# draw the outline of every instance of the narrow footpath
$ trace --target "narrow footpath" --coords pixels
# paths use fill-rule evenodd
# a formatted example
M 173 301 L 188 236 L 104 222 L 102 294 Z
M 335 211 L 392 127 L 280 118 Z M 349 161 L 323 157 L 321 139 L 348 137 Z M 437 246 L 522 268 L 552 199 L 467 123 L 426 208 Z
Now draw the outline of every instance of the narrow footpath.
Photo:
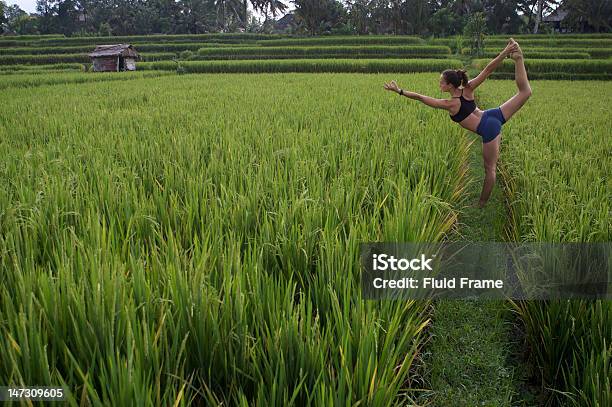
M 428 387 L 433 390 L 419 401 L 426 405 L 462 407 L 481 406 L 507 406 L 526 405 L 520 401 L 515 378 L 520 375 L 512 360 L 512 350 L 516 348 L 516 343 L 512 343 L 512 317 L 503 301 L 449 300 L 439 300 L 434 303 L 433 318 L 431 329 L 431 341 L 425 348 L 424 362 L 428 370 Z M 457 232 L 449 237 L 451 241 L 487 242 L 504 240 L 503 233 L 506 212 L 499 173 L 490 200 L 482 210 L 472 205 L 479 199 L 484 176 L 484 171 L 480 141 L 466 132 L 465 136 L 474 141 L 471 145 L 465 205 L 461 210 Z M 500 153 L 503 149 L 503 138 Z

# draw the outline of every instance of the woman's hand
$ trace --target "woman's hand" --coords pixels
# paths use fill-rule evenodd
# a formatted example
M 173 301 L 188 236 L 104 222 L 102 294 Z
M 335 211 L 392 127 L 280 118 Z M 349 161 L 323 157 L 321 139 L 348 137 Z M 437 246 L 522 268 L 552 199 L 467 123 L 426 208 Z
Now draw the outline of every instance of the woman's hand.
M 512 38 L 511 37 L 508 43 L 502 52 L 503 55 L 507 57 L 513 55 L 511 54 L 518 51 L 518 43 Z
M 385 89 L 390 91 L 399 92 L 399 88 L 396 82 L 394 80 L 389 83 L 385 83 L 384 86 Z

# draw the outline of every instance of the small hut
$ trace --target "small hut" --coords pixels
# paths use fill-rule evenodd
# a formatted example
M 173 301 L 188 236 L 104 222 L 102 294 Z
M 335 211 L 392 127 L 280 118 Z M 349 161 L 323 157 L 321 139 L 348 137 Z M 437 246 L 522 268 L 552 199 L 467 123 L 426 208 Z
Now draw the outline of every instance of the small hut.
M 281 33 L 287 32 L 294 28 L 296 24 L 295 19 L 293 13 L 288 13 L 278 20 L 273 23 L 273 28 L 274 32 Z
M 117 71 L 131 71 L 136 70 L 136 60 L 140 58 L 139 54 L 135 50 L 130 44 L 115 44 L 111 45 L 98 45 L 93 52 L 89 54 L 93 63 L 94 72 Z
M 561 7 L 559 7 L 548 15 L 543 17 L 542 22 L 543 24 L 547 24 L 551 26 L 553 31 L 561 33 L 562 32 L 566 32 L 570 31 L 564 26 L 564 21 L 569 13 L 565 10 L 561 9 Z

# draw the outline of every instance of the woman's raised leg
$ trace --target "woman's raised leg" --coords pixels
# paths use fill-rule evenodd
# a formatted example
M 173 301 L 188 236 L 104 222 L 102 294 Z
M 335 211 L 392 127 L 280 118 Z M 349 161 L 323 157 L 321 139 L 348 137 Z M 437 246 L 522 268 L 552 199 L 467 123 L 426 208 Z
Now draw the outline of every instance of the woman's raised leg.
M 532 91 L 528 79 L 524 63 L 524 58 L 522 52 L 520 49 L 512 54 L 512 58 L 515 62 L 515 79 L 519 92 L 499 107 L 500 108 L 506 122 L 522 107 L 532 94 Z

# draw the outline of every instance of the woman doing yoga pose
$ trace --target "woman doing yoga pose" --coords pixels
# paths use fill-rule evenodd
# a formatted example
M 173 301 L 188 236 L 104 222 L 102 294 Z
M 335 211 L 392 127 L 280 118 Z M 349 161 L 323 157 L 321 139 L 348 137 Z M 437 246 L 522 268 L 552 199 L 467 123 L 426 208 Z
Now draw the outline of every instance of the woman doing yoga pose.
M 518 43 L 511 38 L 502 52 L 496 57 L 473 79 L 469 81 L 465 70 L 446 70 L 441 74 L 439 84 L 441 91 L 451 94 L 451 99 L 438 99 L 401 89 L 394 80 L 383 85 L 385 89 L 419 101 L 431 107 L 448 110 L 450 114 L 450 118 L 465 128 L 482 136 L 482 151 L 484 162 L 485 175 L 484 184 L 478 204 L 479 209 L 483 207 L 489 198 L 496 179 L 496 167 L 499 154 L 499 145 L 501 137 L 501 127 L 506 122 L 522 107 L 532 94 L 525 67 L 523 55 Z M 474 91 L 502 62 L 507 56 L 515 60 L 515 80 L 519 91 L 499 107 L 483 111 L 477 108 L 474 99 Z

